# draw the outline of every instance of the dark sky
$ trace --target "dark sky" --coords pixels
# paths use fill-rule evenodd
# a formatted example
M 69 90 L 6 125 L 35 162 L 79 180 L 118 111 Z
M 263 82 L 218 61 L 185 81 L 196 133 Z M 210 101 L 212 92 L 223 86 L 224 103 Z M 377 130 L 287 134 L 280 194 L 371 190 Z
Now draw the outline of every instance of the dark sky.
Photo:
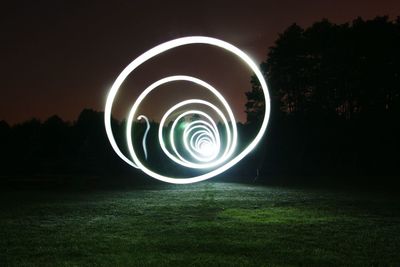
M 13 123 L 20 122 L 33 117 L 44 119 L 55 113 L 68 120 L 76 119 L 80 111 L 85 107 L 103 110 L 106 95 L 113 82 L 126 65 L 142 53 L 160 43 L 179 37 L 191 35 L 204 35 L 219 38 L 229 42 L 244 50 L 258 63 L 266 59 L 268 48 L 282 31 L 294 22 L 306 26 L 325 17 L 336 23 L 348 22 L 359 16 L 366 19 L 381 15 L 388 15 L 393 18 L 400 14 L 400 1 L 379 0 L 369 1 L 354 0 L 326 1 L 319 0 L 299 1 L 280 0 L 276 1 L 212 1 L 208 0 L 196 1 L 69 1 L 50 0 L 46 1 L 16 1 L 12 4 L 1 4 L 0 29 L 0 119 Z M 244 92 L 250 89 L 250 73 L 234 59 L 218 50 L 201 47 L 179 49 L 151 62 L 130 77 L 119 100 L 123 106 L 115 110 L 115 115 L 120 118 L 144 86 L 167 74 L 198 74 L 217 87 L 222 87 L 238 119 L 244 120 Z M 162 94 L 147 106 L 146 112 L 153 114 L 161 102 L 172 102 L 175 94 Z

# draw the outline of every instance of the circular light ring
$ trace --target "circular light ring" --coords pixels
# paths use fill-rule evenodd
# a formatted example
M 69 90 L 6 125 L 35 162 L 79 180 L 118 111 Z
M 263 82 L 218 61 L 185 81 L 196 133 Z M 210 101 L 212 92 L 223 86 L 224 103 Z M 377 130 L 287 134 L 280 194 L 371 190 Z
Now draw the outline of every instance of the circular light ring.
M 211 122 L 202 121 L 198 121 L 192 122 L 187 125 L 184 130 L 183 137 L 184 146 L 191 156 L 199 161 L 204 161 L 194 153 L 192 148 L 194 147 L 192 142 L 188 143 L 188 137 L 193 130 L 197 129 L 204 129 L 196 131 L 192 137 L 196 135 L 201 133 L 206 134 L 215 138 L 215 144 L 220 148 L 220 141 L 219 134 L 217 131 L 217 127 L 214 121 L 212 121 L 210 117 L 206 118 Z M 178 120 L 177 118 L 174 122 L 170 131 L 170 142 L 175 153 L 182 159 L 179 154 L 175 146 L 174 137 L 174 131 L 176 127 L 176 123 Z M 186 167 L 198 168 L 202 168 L 213 167 L 211 166 L 204 166 L 201 164 L 195 164 L 195 163 L 191 166 Z M 204 113 L 199 111 L 193 111 L 189 113 L 203 115 L 208 115 Z M 214 166 L 218 164 L 218 162 L 214 162 Z M 178 117 L 184 116 L 186 112 Z M 194 124 L 202 124 L 200 125 L 193 125 Z M 160 129 L 164 129 L 161 126 Z M 209 162 L 212 158 L 208 160 Z M 227 149 L 229 148 L 227 145 Z
M 186 126 L 183 137 L 184 143 L 186 149 L 193 157 L 199 161 L 206 162 L 212 161 L 218 156 L 221 146 L 218 133 L 215 133 L 215 129 L 211 128 L 211 129 L 204 125 L 197 125 L 193 126 L 194 122 L 193 124 L 187 127 Z M 210 156 L 203 148 L 206 144 L 210 145 L 214 147 L 213 152 Z M 195 130 L 199 128 L 201 130 Z M 190 135 L 189 143 L 188 141 Z
M 192 99 L 190 100 L 183 101 L 175 105 L 166 112 L 161 120 L 159 130 L 159 139 L 162 149 L 167 156 L 171 159 L 177 163 L 185 166 L 191 168 L 209 168 L 217 165 L 226 160 L 234 151 L 237 138 L 237 131 L 236 124 L 232 123 L 233 129 L 233 135 L 228 128 L 228 121 L 220 110 L 214 105 L 210 103 L 203 100 Z M 219 160 L 212 163 L 206 165 L 202 164 L 190 163 L 186 164 L 177 160 L 166 148 L 165 144 L 162 139 L 163 134 L 162 133 L 167 117 L 177 109 L 184 106 L 189 104 L 201 104 L 206 105 L 212 108 L 219 116 L 222 120 L 224 125 L 227 130 L 227 143 L 225 152 L 223 156 Z M 213 129 L 214 135 L 218 138 L 217 141 L 218 146 L 220 146 L 219 136 L 217 132 L 217 126 L 210 116 L 202 111 L 190 110 L 180 115 L 174 122 L 171 130 L 170 141 L 173 147 L 173 149 L 176 153 L 176 150 L 174 144 L 173 135 L 174 129 L 179 119 L 183 117 L 187 114 L 197 114 L 206 117 L 210 121 L 212 125 L 208 124 L 211 129 Z M 180 76 L 175 79 L 193 79 L 193 81 L 199 81 L 199 79 L 187 76 Z M 234 119 L 233 113 L 227 105 L 226 108 L 230 115 L 231 123 Z M 208 89 L 217 91 L 208 84 Z M 232 134 L 234 140 L 232 143 Z M 203 124 L 207 124 L 207 123 L 203 121 Z M 185 141 L 188 139 L 184 138 L 183 140 Z M 189 125 L 185 130 L 188 129 Z M 223 96 L 216 96 L 219 97 Z
M 198 169 L 211 168 L 221 164 L 229 158 L 233 153 L 237 143 L 237 128 L 234 117 L 233 113 L 228 104 L 221 94 L 213 87 L 200 79 L 189 76 L 178 75 L 164 78 L 157 81 L 145 89 L 139 96 L 132 107 L 127 120 L 126 136 L 129 152 L 134 160 L 135 164 L 139 165 L 142 170 L 146 172 L 142 163 L 138 164 L 139 160 L 133 147 L 133 143 L 131 138 L 132 134 L 132 128 L 133 120 L 136 116 L 136 112 L 141 103 L 147 95 L 160 86 L 169 82 L 182 81 L 192 82 L 199 85 L 208 90 L 222 103 L 228 114 L 232 130 L 230 130 L 229 123 L 223 112 L 214 105 L 206 101 L 198 99 L 191 99 L 180 102 L 176 104 L 166 111 L 160 122 L 158 134 L 159 143 L 164 153 L 174 162 L 185 167 Z M 211 163 L 194 163 L 186 160 L 179 155 L 174 144 L 173 135 L 170 135 L 170 142 L 172 145 L 174 155 L 168 150 L 164 141 L 163 140 L 163 131 L 167 118 L 178 109 L 191 104 L 201 104 L 209 107 L 215 111 L 222 120 L 227 132 L 227 142 L 226 149 L 222 157 Z M 210 116 L 204 112 L 196 110 L 189 110 L 178 116 L 175 120 L 172 126 L 171 132 L 173 132 L 176 125 L 179 120 L 186 115 L 191 114 L 197 114 L 205 117 L 212 123 L 216 133 L 217 133 L 217 126 Z M 151 170 L 146 168 L 149 172 L 153 172 Z
M 117 78 L 110 90 L 106 101 L 104 121 L 105 123 L 106 133 L 112 147 L 119 157 L 127 163 L 135 168 L 139 168 L 147 174 L 161 181 L 178 184 L 185 184 L 197 182 L 211 178 L 225 171 L 236 164 L 255 148 L 260 141 L 266 130 L 270 113 L 270 101 L 268 89 L 266 82 L 261 72 L 251 58 L 242 51 L 234 46 L 224 41 L 214 38 L 199 36 L 193 36 L 191 37 L 185 37 L 166 42 L 155 47 L 142 54 L 128 65 Z M 250 144 L 232 159 L 216 169 L 204 174 L 198 176 L 185 178 L 177 178 L 165 176 L 152 171 L 144 166 L 137 157 L 133 149 L 132 141 L 128 142 L 128 148 L 133 160 L 128 159 L 120 150 L 114 138 L 111 126 L 111 115 L 113 103 L 120 87 L 129 74 L 139 66 L 148 60 L 164 52 L 177 47 L 191 44 L 206 44 L 222 48 L 232 53 L 241 59 L 253 71 L 260 83 L 261 88 L 263 91 L 265 103 L 265 114 L 259 131 Z M 131 132 L 131 128 L 134 114 L 136 109 L 135 104 L 142 101 L 146 94 L 142 93 L 132 108 L 128 119 L 127 134 Z M 222 103 L 226 103 L 225 99 L 222 96 Z M 235 125 L 234 119 L 231 124 Z M 201 83 L 206 83 L 200 80 Z M 216 94 L 219 94 L 217 90 Z M 192 77 L 190 78 L 197 79 Z

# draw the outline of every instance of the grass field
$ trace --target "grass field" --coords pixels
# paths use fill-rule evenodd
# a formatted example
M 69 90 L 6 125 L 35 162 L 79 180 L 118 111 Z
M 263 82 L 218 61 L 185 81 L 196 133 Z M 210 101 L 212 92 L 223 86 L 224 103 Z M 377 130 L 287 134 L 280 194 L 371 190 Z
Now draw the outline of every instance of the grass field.
M 209 182 L 186 186 L 154 185 L 137 189 L 67 192 L 57 192 L 32 190 L 28 191 L 17 190 L 0 193 L 0 266 L 227 266 L 290 266 L 387 265 L 400 266 L 400 197 L 377 194 L 316 190 L 290 189 L 250 185 Z

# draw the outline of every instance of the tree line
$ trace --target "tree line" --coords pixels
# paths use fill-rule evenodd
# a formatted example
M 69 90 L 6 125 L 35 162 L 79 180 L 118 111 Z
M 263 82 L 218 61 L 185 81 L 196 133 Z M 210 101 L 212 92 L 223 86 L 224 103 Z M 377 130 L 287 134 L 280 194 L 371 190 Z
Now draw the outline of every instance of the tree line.
M 291 25 L 279 37 L 269 51 L 267 60 L 261 64 L 261 68 L 267 79 L 271 95 L 271 121 L 264 148 L 257 153 L 262 160 L 263 175 L 288 175 L 294 183 L 297 179 L 316 180 L 322 179 L 356 183 L 397 182 L 399 174 L 400 160 L 399 154 L 400 120 L 400 17 L 393 21 L 386 17 L 377 17 L 371 20 L 355 19 L 352 23 L 334 24 L 326 20 L 319 21 L 305 29 L 296 24 Z M 257 127 L 263 114 L 264 104 L 261 100 L 262 93 L 255 77 L 252 77 L 252 91 L 247 93 L 248 101 L 246 105 L 248 124 Z
M 34 180 L 48 180 L 79 179 L 86 180 L 90 178 L 116 180 L 129 177 L 134 181 L 142 182 L 144 178 L 149 179 L 142 172 L 131 167 L 121 160 L 112 149 L 106 134 L 104 126 L 104 113 L 90 109 L 84 109 L 73 123 L 68 122 L 55 115 L 42 122 L 37 119 L 32 119 L 22 123 L 11 126 L 4 121 L 0 121 L 0 146 L 2 150 L 0 157 L 1 166 L 0 173 L 0 179 L 23 180 L 28 177 Z M 146 124 L 138 121 L 133 123 L 134 130 L 132 139 L 139 158 L 153 169 L 166 175 L 192 176 L 200 173 L 198 171 L 180 167 L 167 158 L 158 143 L 158 133 L 159 123 L 151 120 L 147 140 L 148 159 L 144 159 L 144 154 L 142 150 L 142 142 Z M 126 129 L 126 121 L 118 121 L 112 117 L 112 127 L 115 139 L 121 150 L 125 155 L 129 155 L 126 145 L 125 133 Z M 238 130 L 243 136 L 245 126 L 238 122 Z M 181 142 L 176 142 L 178 150 L 183 151 Z M 167 133 L 172 123 L 165 126 Z M 223 135 L 222 125 L 218 124 Z M 168 147 L 168 138 L 164 138 Z
M 36 119 L 32 119 L 23 123 L 10 126 L 4 121 L 0 121 L 0 139 L 2 151 L 0 158 L 2 165 L 0 175 L 14 177 L 31 175 L 29 176 L 74 175 L 95 175 L 117 173 L 122 170 L 106 138 L 103 120 L 103 113 L 89 109 L 85 109 L 81 113 L 76 121 L 72 123 L 64 121 L 59 117 L 55 115 L 42 122 Z M 118 122 L 114 120 L 113 124 L 118 126 Z
M 305 29 L 296 24 L 289 26 L 278 38 L 269 51 L 266 61 L 261 64 L 261 69 L 266 78 L 271 96 L 271 116 L 266 135 L 255 151 L 222 176 L 249 181 L 255 180 L 270 183 L 323 183 L 390 184 L 397 183 L 400 172 L 399 142 L 400 130 L 400 18 L 390 21 L 388 17 L 378 17 L 371 20 L 355 19 L 352 23 L 334 24 L 326 20 L 319 21 Z M 105 132 L 102 113 L 85 108 L 74 123 L 66 122 L 56 115 L 43 122 L 35 119 L 11 126 L 0 120 L 0 158 L 1 164 L 0 177 L 25 176 L 89 175 L 111 177 L 127 175 L 141 177 L 140 171 L 134 171 L 116 156 L 108 142 Z M 251 77 L 251 90 L 245 94 L 248 100 L 246 104 L 247 123 L 238 125 L 241 140 L 250 140 L 260 125 L 265 107 L 259 84 L 255 77 Z M 119 140 L 123 145 L 124 123 L 113 119 L 113 128 Z M 153 155 L 151 160 L 162 168 L 163 159 Z M 153 122 L 152 129 L 158 125 Z

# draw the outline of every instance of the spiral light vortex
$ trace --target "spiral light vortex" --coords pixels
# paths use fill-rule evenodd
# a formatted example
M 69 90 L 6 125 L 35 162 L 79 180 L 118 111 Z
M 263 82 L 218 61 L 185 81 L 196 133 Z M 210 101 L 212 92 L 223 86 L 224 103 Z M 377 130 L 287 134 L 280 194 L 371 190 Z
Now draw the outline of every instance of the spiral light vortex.
M 148 175 L 161 181 L 178 184 L 184 184 L 197 182 L 211 178 L 225 171 L 237 163 L 253 150 L 260 141 L 266 130 L 270 112 L 270 102 L 268 90 L 264 77 L 254 62 L 243 52 L 231 44 L 214 38 L 198 36 L 193 36 L 176 39 L 159 45 L 142 54 L 128 65 L 117 78 L 110 90 L 106 102 L 104 119 L 106 132 L 111 145 L 118 156 L 131 166 L 140 169 Z M 225 49 L 240 58 L 254 73 L 258 79 L 264 94 L 265 102 L 265 115 L 258 133 L 248 146 L 241 151 L 235 154 L 238 142 L 238 135 L 235 118 L 231 109 L 224 97 L 212 86 L 204 81 L 194 77 L 182 75 L 171 76 L 163 78 L 153 83 L 142 92 L 134 103 L 128 115 L 126 131 L 126 139 L 130 156 L 132 160 L 122 153 L 115 140 L 111 126 L 111 113 L 114 100 L 120 87 L 129 74 L 146 61 L 168 50 L 181 46 L 191 44 L 205 44 Z M 204 174 L 191 177 L 169 177 L 147 167 L 139 158 L 132 140 L 132 127 L 135 119 L 139 120 L 145 119 L 147 127 L 142 142 L 144 154 L 147 160 L 146 138 L 150 127 L 147 117 L 141 114 L 137 115 L 137 110 L 142 102 L 150 92 L 165 84 L 180 81 L 193 83 L 207 90 L 217 98 L 224 110 L 209 102 L 201 99 L 190 99 L 177 103 L 167 110 L 161 119 L 158 131 L 158 141 L 162 150 L 171 161 L 186 168 L 205 170 Z M 213 112 L 214 116 L 200 110 L 199 106 L 204 107 Z M 184 146 L 178 147 L 176 143 L 178 139 Z M 184 119 L 189 117 L 196 118 L 189 122 Z M 172 126 L 167 127 L 167 121 L 173 121 Z M 220 125 L 215 121 L 215 117 L 219 117 Z M 222 138 L 226 141 L 223 145 Z

